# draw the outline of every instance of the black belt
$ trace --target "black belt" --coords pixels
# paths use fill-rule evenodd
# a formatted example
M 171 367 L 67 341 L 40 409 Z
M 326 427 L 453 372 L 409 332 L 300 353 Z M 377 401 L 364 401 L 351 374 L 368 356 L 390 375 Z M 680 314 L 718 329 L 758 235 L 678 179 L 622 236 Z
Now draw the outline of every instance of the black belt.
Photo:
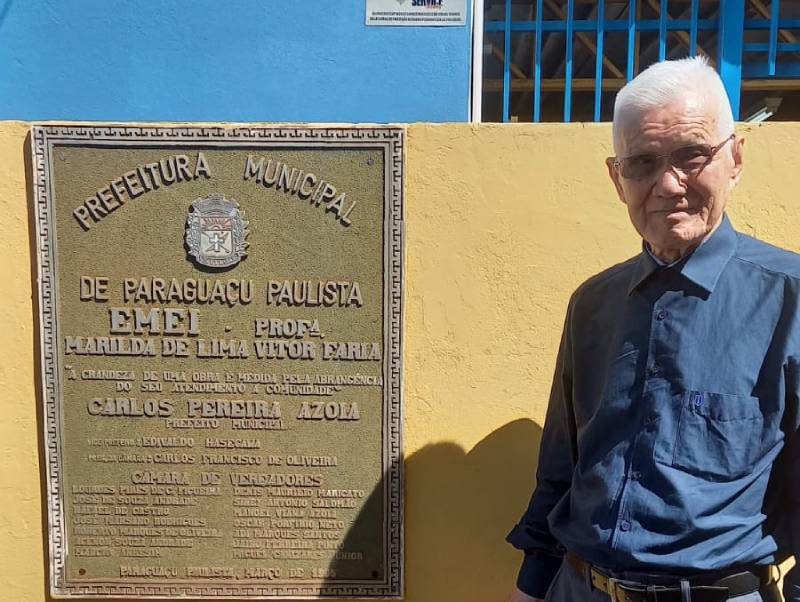
M 571 552 L 567 552 L 566 559 L 577 573 L 587 578 L 593 588 L 608 594 L 612 602 L 680 602 L 684 600 L 683 588 L 687 588 L 691 595 L 692 602 L 720 602 L 757 591 L 763 586 L 772 582 L 771 566 L 754 566 L 747 570 L 737 570 L 726 574 L 717 572 L 683 578 L 684 584 L 675 586 L 653 585 L 625 579 L 618 579 L 586 562 Z M 681 581 L 681 577 L 675 577 L 676 581 Z

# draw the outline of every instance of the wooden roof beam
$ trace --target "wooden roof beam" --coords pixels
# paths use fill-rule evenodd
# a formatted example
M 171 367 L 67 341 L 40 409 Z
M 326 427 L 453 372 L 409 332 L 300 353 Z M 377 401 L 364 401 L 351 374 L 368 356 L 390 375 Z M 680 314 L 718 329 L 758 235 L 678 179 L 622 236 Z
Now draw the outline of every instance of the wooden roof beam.
M 583 32 L 576 32 L 575 34 L 577 39 L 596 57 L 598 53 L 596 44 Z M 604 66 L 617 78 L 624 77 L 624 73 L 609 59 L 604 55 L 602 58 Z M 566 19 L 566 13 L 552 0 L 544 0 L 548 7 L 552 11 L 563 20 Z

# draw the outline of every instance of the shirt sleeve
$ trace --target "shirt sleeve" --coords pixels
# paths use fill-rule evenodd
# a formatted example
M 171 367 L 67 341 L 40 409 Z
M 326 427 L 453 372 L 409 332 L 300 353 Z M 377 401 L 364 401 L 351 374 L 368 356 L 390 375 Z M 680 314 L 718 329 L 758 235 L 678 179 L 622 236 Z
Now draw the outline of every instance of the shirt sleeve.
M 572 401 L 572 305 L 571 301 L 562 335 L 541 441 L 535 488 L 526 511 L 505 539 L 516 548 L 522 550 L 525 554 L 516 585 L 522 592 L 537 598 L 543 598 L 558 569 L 563 557 L 564 549 L 550 532 L 547 516 L 569 489 L 577 456 L 576 430 Z
M 800 398 L 800 358 L 788 363 L 786 382 L 786 427 L 787 437 L 786 441 L 785 476 L 785 485 L 788 489 L 786 499 L 786 505 L 783 509 L 783 518 L 788 526 L 788 538 L 791 545 L 791 552 L 795 558 L 795 565 L 786 573 L 783 583 L 783 594 L 786 602 L 800 602 L 800 548 L 800 419 L 798 405 Z

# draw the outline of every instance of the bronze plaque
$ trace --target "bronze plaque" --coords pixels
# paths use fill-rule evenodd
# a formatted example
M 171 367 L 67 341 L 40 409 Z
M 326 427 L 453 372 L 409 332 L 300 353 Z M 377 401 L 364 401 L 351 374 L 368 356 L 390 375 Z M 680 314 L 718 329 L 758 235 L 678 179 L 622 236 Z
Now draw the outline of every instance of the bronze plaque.
M 35 190 L 51 591 L 57 597 L 253 598 L 396 597 L 402 596 L 401 358 L 403 131 L 396 128 L 57 126 L 34 127 L 32 141 Z

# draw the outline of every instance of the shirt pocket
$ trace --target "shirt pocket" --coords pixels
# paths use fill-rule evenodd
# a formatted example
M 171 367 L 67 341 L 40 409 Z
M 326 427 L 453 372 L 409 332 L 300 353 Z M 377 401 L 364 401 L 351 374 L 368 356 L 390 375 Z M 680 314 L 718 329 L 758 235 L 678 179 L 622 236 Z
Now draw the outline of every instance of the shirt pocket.
M 764 419 L 758 398 L 754 397 L 710 392 L 690 391 L 683 399 L 672 458 L 672 466 L 706 479 L 719 481 L 732 480 L 748 474 L 761 455 Z

